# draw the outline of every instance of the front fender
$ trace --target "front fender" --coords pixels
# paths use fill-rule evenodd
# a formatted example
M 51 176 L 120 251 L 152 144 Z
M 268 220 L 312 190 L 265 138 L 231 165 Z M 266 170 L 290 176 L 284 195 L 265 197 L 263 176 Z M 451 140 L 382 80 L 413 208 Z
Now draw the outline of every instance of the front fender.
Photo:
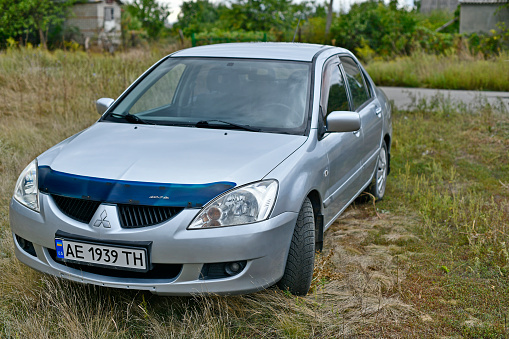
M 264 177 L 268 179 L 273 178 L 279 180 L 279 191 L 277 201 L 271 216 L 275 216 L 285 212 L 299 212 L 305 198 L 313 190 L 317 190 L 322 197 L 327 187 L 328 178 L 324 175 L 328 169 L 328 160 L 327 155 L 320 143 L 318 142 L 315 129 L 312 129 L 309 137 L 305 144 L 281 163 Z

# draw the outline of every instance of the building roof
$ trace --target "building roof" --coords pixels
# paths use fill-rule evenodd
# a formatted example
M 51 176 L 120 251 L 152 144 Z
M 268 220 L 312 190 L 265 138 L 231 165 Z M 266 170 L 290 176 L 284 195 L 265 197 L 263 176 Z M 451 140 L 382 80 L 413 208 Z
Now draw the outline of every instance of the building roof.
M 508 3 L 509 0 L 459 0 L 459 3 L 462 4 L 499 4 Z
M 242 58 L 265 59 L 285 60 L 306 61 L 312 61 L 314 57 L 319 51 L 330 48 L 333 46 L 299 43 L 284 43 L 262 42 L 251 42 L 249 43 L 231 43 L 200 46 L 179 51 L 173 54 L 172 57 L 221 57 Z M 342 49 L 340 50 L 347 51 Z

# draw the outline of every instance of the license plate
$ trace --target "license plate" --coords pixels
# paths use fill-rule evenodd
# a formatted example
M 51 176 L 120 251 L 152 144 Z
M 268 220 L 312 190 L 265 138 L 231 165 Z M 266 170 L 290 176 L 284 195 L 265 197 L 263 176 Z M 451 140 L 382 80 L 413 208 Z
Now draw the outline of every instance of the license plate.
M 93 265 L 140 271 L 147 271 L 147 250 L 143 248 L 133 248 L 83 242 L 56 238 L 55 241 L 57 257 L 66 261 L 85 263 Z

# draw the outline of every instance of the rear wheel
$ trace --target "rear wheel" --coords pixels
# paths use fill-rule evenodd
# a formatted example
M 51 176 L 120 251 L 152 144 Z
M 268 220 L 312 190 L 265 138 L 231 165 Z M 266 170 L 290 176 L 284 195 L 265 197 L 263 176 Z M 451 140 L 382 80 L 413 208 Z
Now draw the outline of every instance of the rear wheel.
M 368 192 L 372 194 L 376 199 L 376 200 L 380 200 L 384 197 L 388 172 L 388 156 L 387 147 L 385 141 L 384 141 L 380 150 L 377 161 L 377 165 L 373 180 L 371 184 L 368 189 Z
M 310 199 L 306 198 L 299 213 L 289 250 L 286 266 L 282 279 L 278 283 L 278 287 L 283 290 L 287 290 L 294 295 L 306 295 L 310 287 L 313 274 L 315 249 L 315 226 L 313 209 Z

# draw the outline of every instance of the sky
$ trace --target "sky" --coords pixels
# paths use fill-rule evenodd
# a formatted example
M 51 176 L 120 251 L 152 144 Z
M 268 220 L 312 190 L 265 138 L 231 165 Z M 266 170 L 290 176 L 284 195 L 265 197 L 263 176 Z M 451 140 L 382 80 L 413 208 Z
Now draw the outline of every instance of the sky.
M 170 23 L 173 23 L 177 21 L 177 17 L 180 11 L 180 6 L 184 0 L 158 0 L 162 3 L 169 4 L 171 12 L 169 19 Z M 333 5 L 334 11 L 338 12 L 340 10 L 348 10 L 352 4 L 367 1 L 365 0 L 334 0 Z M 399 0 L 401 4 L 413 5 L 413 0 Z M 212 2 L 219 2 L 225 0 L 209 0 Z M 326 1 L 324 0 L 317 0 L 323 3 Z M 296 2 L 301 2 L 301 0 L 293 0 Z

